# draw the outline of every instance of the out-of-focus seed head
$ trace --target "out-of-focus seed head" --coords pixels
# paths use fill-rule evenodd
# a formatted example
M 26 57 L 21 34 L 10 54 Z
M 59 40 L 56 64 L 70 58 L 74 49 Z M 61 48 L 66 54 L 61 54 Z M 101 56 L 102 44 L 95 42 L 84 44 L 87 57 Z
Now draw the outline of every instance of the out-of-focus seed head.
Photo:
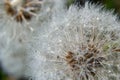
M 31 20 L 32 17 L 40 10 L 42 1 L 38 0 L 5 0 L 5 5 L 4 3 L 5 7 L 6 13 L 11 16 L 15 18 L 14 19 L 18 22 L 23 22 L 24 20 L 28 21 Z

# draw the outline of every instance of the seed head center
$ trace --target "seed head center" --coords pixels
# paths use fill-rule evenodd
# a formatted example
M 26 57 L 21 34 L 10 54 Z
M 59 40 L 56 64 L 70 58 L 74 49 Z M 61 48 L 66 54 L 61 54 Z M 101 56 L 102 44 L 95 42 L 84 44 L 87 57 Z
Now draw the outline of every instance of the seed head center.
M 11 16 L 18 22 L 23 22 L 24 20 L 28 21 L 31 20 L 32 17 L 40 10 L 41 6 L 41 1 L 27 0 L 10 0 L 12 1 L 8 0 L 5 0 L 5 10 L 7 14 Z
M 96 56 L 100 54 L 100 51 L 94 46 L 96 45 L 89 45 L 86 47 L 82 47 L 81 50 L 87 50 L 87 52 L 83 55 L 77 54 L 70 51 L 68 51 L 66 56 L 65 57 L 66 60 L 68 65 L 70 66 L 71 70 L 72 71 L 81 78 L 84 78 L 85 75 L 87 79 L 89 75 L 94 76 L 95 76 L 97 69 L 98 68 L 99 68 L 103 67 L 102 62 L 107 60 L 105 59 L 107 58 L 105 58 L 101 56 L 97 57 L 99 56 Z M 84 75 L 79 74 L 83 71 Z

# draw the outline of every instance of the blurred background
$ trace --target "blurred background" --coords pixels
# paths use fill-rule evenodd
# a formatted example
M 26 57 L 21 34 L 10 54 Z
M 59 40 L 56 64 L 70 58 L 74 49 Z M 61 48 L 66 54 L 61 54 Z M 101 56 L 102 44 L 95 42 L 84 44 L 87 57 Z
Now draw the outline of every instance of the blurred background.
M 94 3 L 98 5 L 100 4 L 104 5 L 106 9 L 110 10 L 114 10 L 114 14 L 117 14 L 118 15 L 118 19 L 120 19 L 120 0 L 68 0 L 66 4 L 67 7 L 69 8 L 70 5 L 73 4 L 77 5 L 81 7 L 81 6 L 85 7 L 84 6 L 85 1 L 89 1 L 90 3 Z M 0 65 L 0 80 L 28 80 L 28 78 L 21 77 L 20 79 L 15 79 L 15 78 L 11 76 L 2 69 L 1 62 Z
M 104 5 L 105 8 L 109 10 L 114 10 L 114 13 L 118 15 L 119 18 L 120 14 L 120 0 L 68 0 L 67 5 L 68 6 L 69 6 L 74 3 L 78 5 L 79 7 L 79 5 L 83 5 L 85 1 L 89 1 L 91 3 L 97 4 L 97 5 L 101 4 Z

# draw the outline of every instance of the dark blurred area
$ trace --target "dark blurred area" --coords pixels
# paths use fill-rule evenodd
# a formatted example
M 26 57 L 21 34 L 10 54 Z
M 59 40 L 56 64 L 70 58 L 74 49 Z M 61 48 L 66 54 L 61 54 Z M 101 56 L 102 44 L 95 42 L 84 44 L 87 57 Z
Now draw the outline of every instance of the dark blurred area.
M 114 13 L 118 15 L 119 18 L 120 16 L 120 0 L 68 0 L 67 5 L 68 6 L 69 6 L 74 3 L 74 4 L 80 6 L 78 7 L 83 7 L 85 2 L 87 1 L 91 3 L 97 4 L 97 5 L 101 4 L 105 6 L 106 9 L 110 10 L 114 10 Z
M 1 62 L 0 63 L 0 80 L 16 80 L 16 79 L 9 75 L 3 70 Z
M 77 5 L 79 3 L 80 6 L 82 4 L 83 6 L 83 2 L 88 1 L 91 3 L 98 4 L 99 5 L 100 4 L 104 5 L 104 7 L 108 10 L 114 10 L 114 13 L 117 14 L 119 19 L 120 19 L 120 0 L 74 0 L 75 4 L 77 1 Z M 82 3 L 81 4 L 81 2 L 82 2 Z
M 30 78 L 26 77 L 15 78 L 14 76 L 10 75 L 6 72 L 3 70 L 1 63 L 0 64 L 0 80 L 32 80 Z
M 99 3 L 104 5 L 105 7 L 106 8 L 111 10 L 111 9 L 115 10 L 115 14 L 116 12 L 119 16 L 120 14 L 120 0 L 88 0 L 91 1 L 93 3 Z

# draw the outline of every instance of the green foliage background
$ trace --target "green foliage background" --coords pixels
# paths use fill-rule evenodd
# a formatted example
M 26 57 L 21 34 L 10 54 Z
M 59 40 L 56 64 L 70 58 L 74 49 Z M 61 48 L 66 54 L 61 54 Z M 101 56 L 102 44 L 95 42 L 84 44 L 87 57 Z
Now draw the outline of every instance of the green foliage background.
M 4 70 L 0 69 L 0 80 L 7 80 L 7 75 L 2 71 Z

